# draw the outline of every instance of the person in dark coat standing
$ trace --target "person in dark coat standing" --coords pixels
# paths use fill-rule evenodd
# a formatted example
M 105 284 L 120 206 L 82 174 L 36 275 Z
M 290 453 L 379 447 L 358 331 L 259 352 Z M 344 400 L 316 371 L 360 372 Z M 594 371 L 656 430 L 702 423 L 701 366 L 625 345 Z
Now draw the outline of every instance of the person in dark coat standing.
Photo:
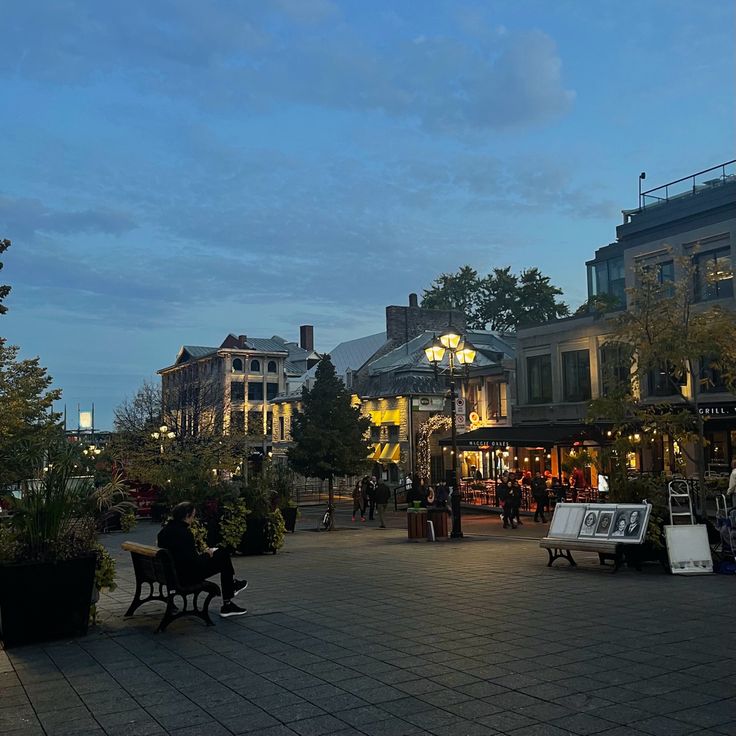
M 534 518 L 534 522 L 540 521 L 545 524 L 544 510 L 547 500 L 548 493 L 546 481 L 538 470 L 531 482 L 531 490 L 533 498 L 536 504 Z
M 221 618 L 246 614 L 247 610 L 236 605 L 233 601 L 234 597 L 247 588 L 247 580 L 236 580 L 230 556 L 225 549 L 209 548 L 205 553 L 198 553 L 193 535 L 190 527 L 196 516 L 196 508 L 191 502 L 185 501 L 176 505 L 172 511 L 172 518 L 158 534 L 158 546 L 168 550 L 173 558 L 177 576 L 183 585 L 190 585 L 198 583 L 218 573 L 220 577 L 223 602 L 220 613 Z
M 517 528 L 513 523 L 514 521 L 516 525 L 522 525 L 520 518 L 520 510 L 522 502 L 522 488 L 515 473 L 511 473 L 509 476 L 509 497 L 512 502 L 512 524 L 513 528 Z
M 497 505 L 502 509 L 501 517 L 504 521 L 504 528 L 506 528 L 507 524 L 505 513 L 505 507 L 509 489 L 508 482 L 508 473 L 503 472 L 500 479 L 496 485 L 496 497 Z
M 356 512 L 360 512 L 360 518 L 361 522 L 365 522 L 365 512 L 366 500 L 364 486 L 364 479 L 356 482 L 352 495 L 353 502 L 352 521 L 355 522 L 356 518 Z
M 377 507 L 380 524 L 380 528 L 386 528 L 385 523 L 385 514 L 387 509 L 387 505 L 390 499 L 390 489 L 383 481 L 377 485 L 374 495 L 375 501 Z
M 376 499 L 375 495 L 377 486 L 376 476 L 371 476 L 366 485 L 366 495 L 369 513 L 368 518 L 370 521 L 374 520 L 374 514 L 376 506 Z

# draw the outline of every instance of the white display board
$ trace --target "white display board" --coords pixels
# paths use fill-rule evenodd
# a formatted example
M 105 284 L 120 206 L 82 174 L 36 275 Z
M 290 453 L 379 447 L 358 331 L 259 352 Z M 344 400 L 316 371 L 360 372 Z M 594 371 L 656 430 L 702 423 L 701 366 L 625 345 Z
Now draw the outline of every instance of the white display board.
M 711 552 L 705 525 L 682 525 L 665 525 L 665 535 L 671 571 L 674 574 L 705 574 L 713 572 Z
M 599 539 L 631 544 L 641 544 L 645 535 L 652 504 L 594 504 L 560 503 L 555 506 L 554 513 L 548 536 L 563 539 Z

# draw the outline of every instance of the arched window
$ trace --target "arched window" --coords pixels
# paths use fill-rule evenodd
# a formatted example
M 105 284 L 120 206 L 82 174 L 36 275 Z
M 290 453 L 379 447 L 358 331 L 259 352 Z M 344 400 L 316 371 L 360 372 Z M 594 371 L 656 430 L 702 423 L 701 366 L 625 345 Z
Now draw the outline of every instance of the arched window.
M 232 371 L 235 372 L 242 372 L 243 370 L 243 363 L 242 359 L 238 358 L 234 358 L 232 362 Z
M 261 370 L 260 361 L 256 359 L 250 361 L 250 372 L 255 373 L 259 373 Z
M 270 373 L 276 373 L 277 371 L 277 366 L 276 361 L 272 361 L 274 360 L 268 362 L 267 368 L 267 372 Z

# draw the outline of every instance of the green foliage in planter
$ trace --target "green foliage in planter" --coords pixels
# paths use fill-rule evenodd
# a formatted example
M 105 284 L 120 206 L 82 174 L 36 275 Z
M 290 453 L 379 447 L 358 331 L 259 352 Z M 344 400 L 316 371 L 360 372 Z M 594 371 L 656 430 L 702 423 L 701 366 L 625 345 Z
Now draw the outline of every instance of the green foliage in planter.
M 95 576 L 95 585 L 98 591 L 104 588 L 110 591 L 114 591 L 117 586 L 115 582 L 116 563 L 114 559 L 109 553 L 106 548 L 99 544 L 95 547 L 97 554 L 97 560 Z
M 134 512 L 131 510 L 125 512 L 121 514 L 120 521 L 121 530 L 124 532 L 128 532 L 133 530 L 137 525 L 137 520 Z
M 208 549 L 207 540 L 207 529 L 196 517 L 190 526 L 190 529 L 194 538 L 196 547 L 199 552 L 204 552 Z
M 223 546 L 232 549 L 237 549 L 246 530 L 247 526 L 247 516 L 250 512 L 243 499 L 237 499 L 232 501 L 226 502 L 221 506 L 221 514 L 219 522 L 220 528 L 220 535 Z
M 266 551 L 274 553 L 283 546 L 285 540 L 286 528 L 284 520 L 280 510 L 276 509 L 275 511 L 267 515 L 266 520 L 265 538 L 266 544 Z

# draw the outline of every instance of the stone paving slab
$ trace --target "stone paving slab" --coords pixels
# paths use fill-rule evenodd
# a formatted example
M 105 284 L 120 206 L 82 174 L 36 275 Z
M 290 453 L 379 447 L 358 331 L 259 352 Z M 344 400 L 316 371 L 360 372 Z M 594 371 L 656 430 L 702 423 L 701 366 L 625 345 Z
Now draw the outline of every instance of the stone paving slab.
M 596 555 L 577 554 L 579 568 L 546 567 L 547 555 L 535 542 L 547 529 L 528 520 L 519 530 L 503 530 L 496 516 L 464 516 L 464 540 L 408 543 L 402 514 L 391 513 L 385 531 L 370 522 L 353 524 L 344 510 L 338 512 L 339 532 L 314 533 L 321 509 L 305 510 L 297 531 L 277 556 L 235 558 L 236 573 L 251 583 L 241 597 L 250 613 L 206 628 L 198 620 L 177 620 L 163 635 L 154 633 L 163 608 L 151 603 L 126 620 L 122 616 L 133 594 L 133 576 L 129 556 L 118 548 L 125 538 L 153 544 L 158 528 L 145 521 L 132 533 L 106 535 L 102 540 L 117 559 L 119 588 L 101 599 L 97 625 L 86 638 L 0 652 L 0 734 L 104 734 L 122 736 L 246 734 L 250 736 L 413 736 L 417 734 L 545 736 L 601 734 L 607 736 L 736 734 L 736 636 L 734 632 L 734 578 L 726 576 L 668 577 L 656 566 L 613 574 L 598 567 Z

